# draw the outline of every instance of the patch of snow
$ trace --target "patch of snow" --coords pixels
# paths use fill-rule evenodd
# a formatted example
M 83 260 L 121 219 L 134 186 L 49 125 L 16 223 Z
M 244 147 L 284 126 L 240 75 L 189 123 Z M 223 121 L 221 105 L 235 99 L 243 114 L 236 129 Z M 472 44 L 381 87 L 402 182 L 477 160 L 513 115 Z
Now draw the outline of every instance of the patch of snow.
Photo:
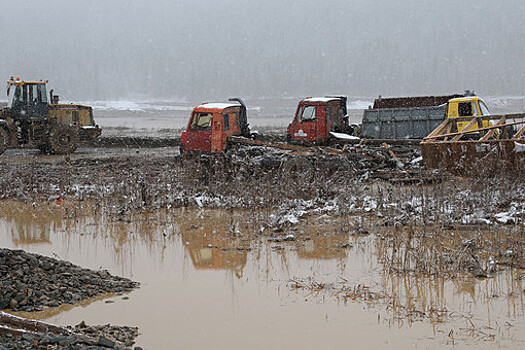
M 514 148 L 514 152 L 521 153 L 521 152 L 525 152 L 525 144 L 517 142 L 514 142 L 515 146 Z
M 496 219 L 499 223 L 507 224 L 510 223 L 514 223 L 513 213 L 509 212 L 502 212 L 494 215 Z
M 420 163 L 423 159 L 423 158 L 424 157 L 420 156 L 414 159 L 409 163 L 414 164 Z
M 360 140 L 360 138 L 355 136 L 350 135 L 342 133 L 330 132 L 331 135 L 339 139 L 354 140 Z
M 230 107 L 238 107 L 241 105 L 237 103 L 206 103 L 199 105 L 197 108 L 219 109 L 224 109 Z
M 347 104 L 347 109 L 350 110 L 363 110 L 368 109 L 368 107 L 373 105 L 373 101 L 355 100 L 357 101 L 352 101 Z
M 143 102 L 120 100 L 109 100 L 107 101 L 94 101 L 74 102 L 68 101 L 63 103 L 69 103 L 80 104 L 90 106 L 95 110 L 104 111 L 114 110 L 117 111 L 145 111 L 149 110 L 156 111 L 190 111 L 194 108 L 191 106 L 184 106 L 177 104 L 173 102 Z

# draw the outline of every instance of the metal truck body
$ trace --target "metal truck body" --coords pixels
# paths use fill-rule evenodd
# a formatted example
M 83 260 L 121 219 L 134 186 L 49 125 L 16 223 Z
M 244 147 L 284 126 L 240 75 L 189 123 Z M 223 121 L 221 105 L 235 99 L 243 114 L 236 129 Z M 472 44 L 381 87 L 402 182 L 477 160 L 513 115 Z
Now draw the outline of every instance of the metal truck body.
M 230 99 L 230 102 L 224 103 L 204 103 L 194 108 L 187 127 L 187 130 L 182 133 L 180 146 L 181 152 L 193 151 L 202 152 L 222 152 L 227 148 L 228 142 L 228 138 L 232 136 L 243 136 L 250 137 L 250 132 L 248 126 L 246 114 L 246 106 L 242 100 L 238 99 Z
M 338 132 L 343 133 L 348 132 L 348 119 L 346 103 L 347 99 L 345 96 L 323 97 L 307 98 L 299 102 L 294 118 L 287 128 L 287 141 L 293 141 L 315 143 L 322 143 L 326 141 L 330 138 L 330 132 Z
M 448 118 L 484 116 L 491 114 L 482 99 L 476 96 L 470 96 L 464 95 L 436 96 L 393 98 L 380 98 L 375 100 L 374 107 L 364 111 L 361 128 L 361 134 L 362 138 L 387 140 L 398 139 L 422 139 L 428 135 Z M 461 131 L 466 126 L 466 122 L 457 122 L 457 129 Z M 488 126 L 488 121 L 484 121 L 483 127 Z M 471 130 L 475 130 L 478 126 L 470 126 Z

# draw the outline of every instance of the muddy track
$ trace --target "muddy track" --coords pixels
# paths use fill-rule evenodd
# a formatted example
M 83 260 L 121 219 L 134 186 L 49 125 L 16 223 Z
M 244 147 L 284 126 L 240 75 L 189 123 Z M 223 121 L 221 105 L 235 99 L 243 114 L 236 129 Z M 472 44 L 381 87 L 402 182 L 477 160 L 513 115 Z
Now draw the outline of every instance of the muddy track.
M 180 137 L 167 138 L 169 137 L 151 137 L 129 136 L 118 137 L 116 136 L 111 136 L 109 137 L 102 137 L 83 144 L 88 147 L 99 148 L 129 147 L 136 148 L 134 147 L 147 148 L 174 147 L 180 144 Z

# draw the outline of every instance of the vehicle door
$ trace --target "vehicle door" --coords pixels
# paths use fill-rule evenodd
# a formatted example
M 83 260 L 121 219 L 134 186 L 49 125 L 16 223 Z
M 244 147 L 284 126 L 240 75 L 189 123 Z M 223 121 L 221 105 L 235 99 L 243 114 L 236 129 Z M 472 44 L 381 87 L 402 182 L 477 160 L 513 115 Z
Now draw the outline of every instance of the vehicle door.
M 318 107 L 310 105 L 302 105 L 298 110 L 296 117 L 296 125 L 291 136 L 293 140 L 311 141 L 316 141 L 317 137 L 317 111 Z
M 25 92 L 27 97 L 27 113 L 30 118 L 35 118 L 41 120 L 48 117 L 49 107 L 47 101 L 47 96 L 45 86 L 44 84 L 33 84 L 27 84 L 25 85 L 27 89 Z
M 225 124 L 225 119 L 228 120 L 228 113 L 222 114 L 216 114 L 212 122 L 211 146 L 211 152 L 220 152 L 224 151 L 226 145 Z M 229 129 L 229 124 L 228 127 Z
M 458 105 L 458 117 L 474 117 L 480 115 L 478 109 L 477 104 L 473 101 L 468 101 L 464 102 L 460 102 L 456 105 Z M 462 131 L 466 127 L 469 122 L 470 121 L 465 121 L 467 122 L 459 122 L 457 123 L 457 127 L 458 131 Z M 475 130 L 482 125 L 474 125 L 468 130 Z
M 213 112 L 202 112 L 194 111 L 186 134 L 187 139 L 185 149 L 190 151 L 194 151 L 211 152 L 211 142 L 212 128 Z

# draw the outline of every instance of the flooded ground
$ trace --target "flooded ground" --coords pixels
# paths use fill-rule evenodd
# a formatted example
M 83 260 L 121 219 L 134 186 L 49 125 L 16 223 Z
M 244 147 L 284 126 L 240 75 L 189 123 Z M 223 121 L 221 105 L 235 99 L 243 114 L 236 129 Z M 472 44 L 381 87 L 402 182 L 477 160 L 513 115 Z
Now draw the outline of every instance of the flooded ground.
M 139 289 L 125 295 L 109 295 L 22 315 L 66 326 L 81 323 L 139 326 L 138 345 L 148 349 L 218 347 L 235 349 L 302 348 L 306 349 L 355 347 L 400 349 L 411 348 L 525 348 L 525 318 L 523 277 L 525 254 L 523 242 L 525 215 L 524 182 L 517 177 L 487 180 L 437 176 L 415 166 L 415 181 L 405 185 L 400 169 L 386 167 L 379 181 L 368 162 L 357 171 L 355 165 L 325 173 L 316 167 L 315 176 L 303 177 L 300 171 L 289 174 L 280 167 L 268 169 L 246 150 L 229 158 L 192 166 L 179 162 L 177 147 L 149 148 L 83 147 L 70 156 L 44 156 L 31 149 L 10 149 L 0 158 L 0 245 L 66 260 L 86 268 L 101 269 L 142 283 Z M 103 136 L 178 137 L 194 104 L 188 103 L 182 106 L 95 107 L 96 121 L 104 128 Z M 262 103 L 248 103 L 250 123 L 282 134 L 299 99 Z M 521 112 L 522 98 L 492 100 L 493 112 Z M 355 109 L 351 117 L 358 119 L 363 110 Z M 230 169 L 220 166 L 227 159 Z
M 344 229 L 351 218 L 330 212 L 302 217 L 297 224 L 279 233 L 268 232 L 245 210 L 172 209 L 134 215 L 124 220 L 106 214 L 87 202 L 58 205 L 53 202 L 33 205 L 14 201 L 1 201 L 0 206 L 0 245 L 61 258 L 91 269 L 102 269 L 141 282 L 141 288 L 127 295 L 108 296 L 76 305 L 48 309 L 42 312 L 21 315 L 63 325 L 76 324 L 83 320 L 90 324 L 114 324 L 138 326 L 140 334 L 136 344 L 149 349 L 171 348 L 200 349 L 219 345 L 230 349 L 305 348 L 338 348 L 350 346 L 361 348 L 414 348 L 435 349 L 447 346 L 451 348 L 521 348 L 525 343 L 525 327 L 522 273 L 510 268 L 502 270 L 490 278 L 477 279 L 468 274 L 458 274 L 451 278 L 394 273 L 385 269 L 385 257 L 389 257 L 381 233 L 364 221 L 359 231 Z M 264 218 L 271 213 L 260 212 Z

